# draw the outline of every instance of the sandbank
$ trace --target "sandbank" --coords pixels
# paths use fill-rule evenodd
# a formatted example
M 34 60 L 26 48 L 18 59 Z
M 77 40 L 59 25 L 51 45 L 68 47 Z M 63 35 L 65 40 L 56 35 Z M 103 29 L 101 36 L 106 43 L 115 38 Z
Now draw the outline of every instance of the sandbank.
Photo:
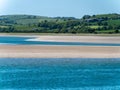
M 92 46 L 86 46 L 88 47 L 84 46 L 39 46 L 23 45 L 0 45 L 0 58 L 120 58 L 120 47 L 108 47 Z

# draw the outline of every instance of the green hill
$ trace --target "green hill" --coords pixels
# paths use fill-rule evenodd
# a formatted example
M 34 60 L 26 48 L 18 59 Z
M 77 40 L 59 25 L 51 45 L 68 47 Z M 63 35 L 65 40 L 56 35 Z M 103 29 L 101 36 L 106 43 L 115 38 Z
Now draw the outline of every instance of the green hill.
M 6 15 L 0 16 L 0 32 L 18 32 L 35 33 L 111 33 L 119 33 L 120 31 L 120 14 L 115 14 L 116 13 L 112 14 L 107 14 L 95 15 L 89 16 L 91 15 L 85 15 L 81 18 L 80 19 L 72 17 L 47 17 L 43 16 L 27 15 Z
M 38 22 L 46 20 L 51 21 L 55 20 L 55 19 L 47 17 L 40 16 L 30 15 L 3 15 L 5 16 L 0 16 L 0 20 L 6 21 L 5 24 L 15 24 L 13 23 L 22 24 L 27 24 L 40 23 Z

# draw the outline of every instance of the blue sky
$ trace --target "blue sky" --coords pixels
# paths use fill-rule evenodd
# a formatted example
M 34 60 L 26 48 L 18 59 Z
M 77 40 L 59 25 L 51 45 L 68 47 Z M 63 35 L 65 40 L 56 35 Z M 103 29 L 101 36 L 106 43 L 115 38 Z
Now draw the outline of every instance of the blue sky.
M 83 15 L 87 15 L 87 14 L 91 15 L 96 14 L 115 13 L 120 13 L 120 0 L 6 0 L 7 1 L 3 4 L 5 4 L 4 7 L 5 8 L 0 8 L 1 9 L 3 10 L 0 10 L 0 15 L 13 14 L 29 14 L 34 15 L 47 16 L 54 17 L 59 16 L 63 16 L 67 17 L 68 16 L 73 17 L 77 17 L 79 18 L 83 16 Z M 2 0 L 0 0 L 1 2 Z M 5 0 L 3 0 L 4 2 Z

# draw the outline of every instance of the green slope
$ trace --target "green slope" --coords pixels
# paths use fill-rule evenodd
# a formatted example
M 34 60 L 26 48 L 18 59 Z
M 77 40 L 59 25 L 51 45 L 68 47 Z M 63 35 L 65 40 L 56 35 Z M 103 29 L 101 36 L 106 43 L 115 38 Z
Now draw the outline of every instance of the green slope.
M 0 32 L 26 32 L 47 33 L 118 33 L 120 30 L 120 14 L 102 14 L 100 15 L 92 15 L 94 16 L 86 15 L 82 17 L 84 18 L 79 19 L 72 17 L 47 17 L 43 16 L 29 15 L 6 15 L 0 16 Z

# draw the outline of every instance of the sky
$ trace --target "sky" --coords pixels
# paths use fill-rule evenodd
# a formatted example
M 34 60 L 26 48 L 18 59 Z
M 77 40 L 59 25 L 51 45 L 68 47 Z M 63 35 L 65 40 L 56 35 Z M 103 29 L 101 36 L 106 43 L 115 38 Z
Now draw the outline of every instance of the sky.
M 84 15 L 90 15 L 101 14 L 116 13 L 120 13 L 120 0 L 0 0 L 0 15 L 7 15 L 20 14 L 24 14 L 37 15 L 44 16 L 55 17 L 59 16 L 64 17 L 62 16 L 67 17 L 75 17 L 80 18 Z

